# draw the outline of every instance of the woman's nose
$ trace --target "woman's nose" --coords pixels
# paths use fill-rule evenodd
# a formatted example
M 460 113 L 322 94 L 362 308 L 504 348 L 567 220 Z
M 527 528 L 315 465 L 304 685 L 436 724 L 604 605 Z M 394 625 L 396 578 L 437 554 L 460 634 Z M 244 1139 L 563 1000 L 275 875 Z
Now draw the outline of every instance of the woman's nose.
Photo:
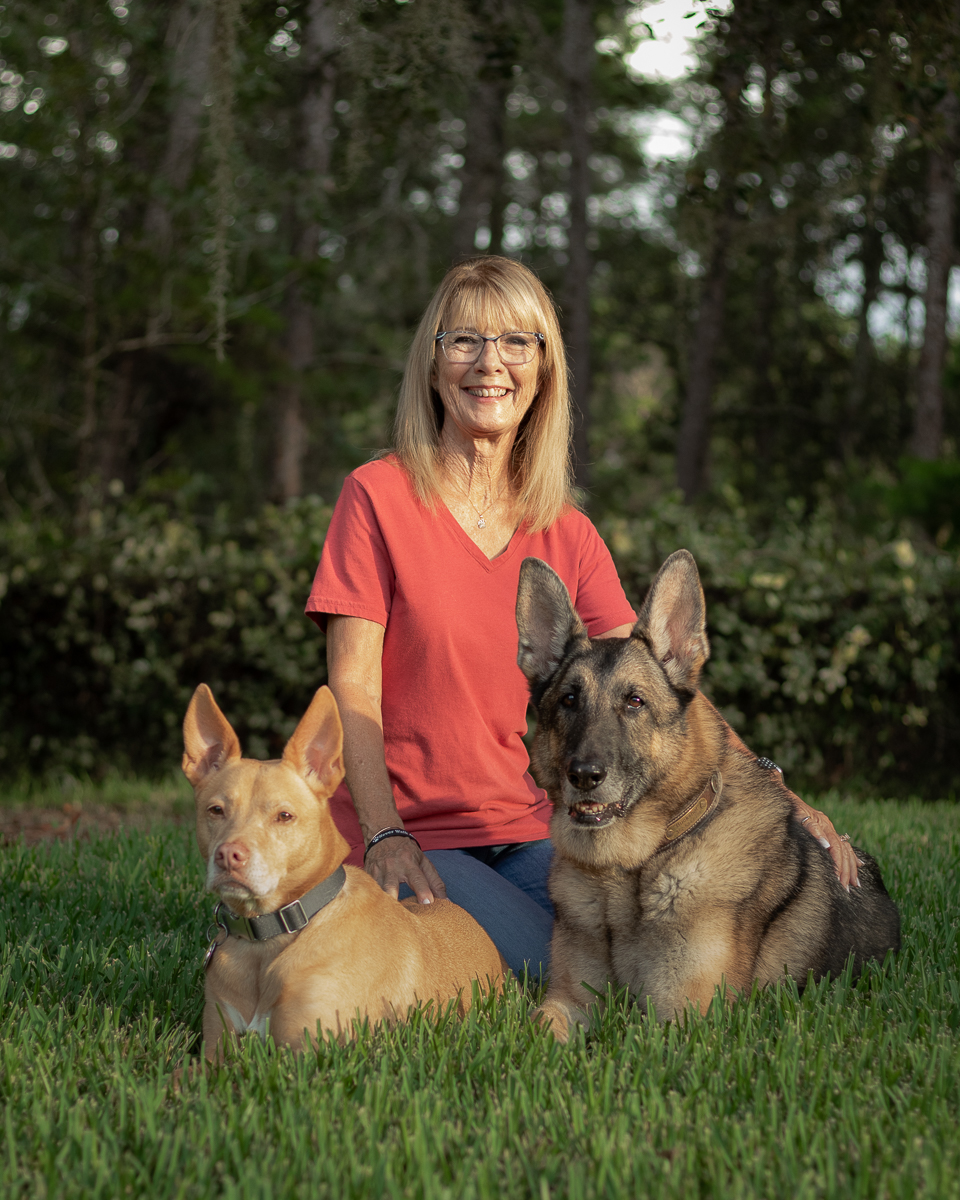
M 479 356 L 475 363 L 475 368 L 485 372 L 503 367 L 499 354 L 498 347 L 498 343 L 494 341 L 484 341 L 483 347 Z

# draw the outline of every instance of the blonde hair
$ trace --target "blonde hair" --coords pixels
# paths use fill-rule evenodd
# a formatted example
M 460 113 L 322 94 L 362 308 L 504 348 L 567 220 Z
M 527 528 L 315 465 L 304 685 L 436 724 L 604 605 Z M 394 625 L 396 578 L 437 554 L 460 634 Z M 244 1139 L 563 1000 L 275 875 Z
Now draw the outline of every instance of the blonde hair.
M 431 509 L 438 498 L 441 473 L 439 439 L 445 413 L 433 381 L 437 334 L 453 318 L 461 328 L 538 331 L 544 335 L 536 396 L 519 429 L 512 451 L 511 465 L 522 521 L 531 533 L 551 527 L 567 506 L 576 506 L 572 485 L 571 442 L 572 423 L 567 368 L 562 338 L 554 305 L 545 287 L 531 270 L 511 259 L 490 255 L 465 260 L 450 269 L 429 303 L 413 339 L 401 387 L 396 418 L 394 453 L 410 476 L 423 503 Z

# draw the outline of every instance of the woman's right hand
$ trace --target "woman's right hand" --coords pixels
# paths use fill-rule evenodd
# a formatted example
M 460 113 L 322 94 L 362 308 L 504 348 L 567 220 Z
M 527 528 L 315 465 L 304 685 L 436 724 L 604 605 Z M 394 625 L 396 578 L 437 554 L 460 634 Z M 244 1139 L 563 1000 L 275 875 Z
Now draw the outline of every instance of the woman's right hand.
M 391 837 L 377 843 L 367 854 L 364 865 L 365 869 L 383 890 L 397 899 L 400 883 L 406 883 L 415 894 L 419 903 L 428 904 L 436 898 L 446 898 L 446 890 L 442 880 L 433 865 L 412 839 L 404 837 Z

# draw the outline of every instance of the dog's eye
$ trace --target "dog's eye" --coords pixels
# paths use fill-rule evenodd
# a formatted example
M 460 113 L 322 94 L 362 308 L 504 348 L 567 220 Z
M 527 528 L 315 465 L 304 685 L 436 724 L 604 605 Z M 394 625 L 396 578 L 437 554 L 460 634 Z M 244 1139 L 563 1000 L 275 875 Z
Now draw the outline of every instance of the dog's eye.
M 287 823 L 295 819 L 293 814 L 287 811 L 281 811 L 277 816 L 277 821 L 283 823 Z
M 208 806 L 207 810 L 209 815 L 214 816 L 223 816 L 224 811 L 221 805 L 215 804 Z
M 632 709 L 636 710 L 642 708 L 645 702 L 642 697 L 635 693 L 629 695 L 627 699 L 627 706 Z
M 560 704 L 567 708 L 573 708 L 576 703 L 576 692 L 569 692 L 560 697 Z

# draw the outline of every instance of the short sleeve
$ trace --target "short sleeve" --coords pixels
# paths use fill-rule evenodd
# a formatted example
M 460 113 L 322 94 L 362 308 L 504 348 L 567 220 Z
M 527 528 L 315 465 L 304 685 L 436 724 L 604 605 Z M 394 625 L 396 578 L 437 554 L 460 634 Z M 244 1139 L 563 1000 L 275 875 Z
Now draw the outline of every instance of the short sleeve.
M 583 525 L 575 606 L 591 637 L 624 625 L 636 622 L 636 614 L 627 599 L 610 552 L 593 525 L 581 514 L 577 514 Z
M 352 475 L 345 482 L 335 507 L 306 607 L 306 614 L 325 631 L 327 615 L 355 616 L 386 626 L 395 587 L 394 570 L 372 499 L 362 484 Z

